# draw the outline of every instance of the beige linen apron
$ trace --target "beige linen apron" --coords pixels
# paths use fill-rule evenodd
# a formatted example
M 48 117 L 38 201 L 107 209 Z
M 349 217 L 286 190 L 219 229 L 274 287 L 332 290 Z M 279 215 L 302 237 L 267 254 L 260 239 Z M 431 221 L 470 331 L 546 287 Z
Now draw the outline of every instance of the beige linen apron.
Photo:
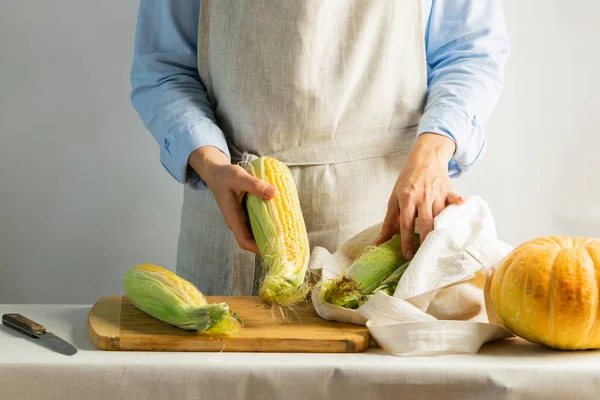
M 216 121 L 225 134 L 232 154 L 232 162 L 240 162 L 241 152 L 278 158 L 289 166 L 297 184 L 311 246 L 320 246 L 334 252 L 338 246 L 365 228 L 383 220 L 391 192 L 415 137 L 417 125 L 422 114 L 427 91 L 424 34 L 420 0 L 202 0 L 198 36 L 198 58 L 199 72 L 215 110 Z M 210 189 L 199 191 L 185 187 L 178 255 L 177 273 L 194 283 L 207 295 L 248 295 L 256 293 L 260 269 L 260 258 L 239 248 L 232 233 L 227 227 Z

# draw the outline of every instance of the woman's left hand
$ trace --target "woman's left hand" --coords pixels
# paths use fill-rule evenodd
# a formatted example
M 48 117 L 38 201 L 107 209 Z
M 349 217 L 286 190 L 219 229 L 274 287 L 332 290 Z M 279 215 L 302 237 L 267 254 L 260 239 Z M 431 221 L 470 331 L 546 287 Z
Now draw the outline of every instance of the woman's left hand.
M 450 139 L 441 135 L 430 133 L 420 135 L 408 156 L 407 161 L 396 183 L 388 203 L 387 213 L 383 224 L 381 233 L 375 244 L 378 245 L 386 241 L 399 231 L 402 239 L 402 248 L 404 256 L 408 259 L 412 259 L 415 251 L 414 236 L 416 219 L 418 220 L 421 243 L 433 229 L 433 219 L 450 204 L 463 204 L 464 198 L 455 193 L 448 172 L 448 164 L 455 150 L 455 143 Z

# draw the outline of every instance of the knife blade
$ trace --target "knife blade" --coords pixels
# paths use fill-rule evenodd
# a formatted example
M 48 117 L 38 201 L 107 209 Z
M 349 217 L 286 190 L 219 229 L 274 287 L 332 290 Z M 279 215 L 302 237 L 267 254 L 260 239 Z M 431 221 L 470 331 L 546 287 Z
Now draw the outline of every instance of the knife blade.
M 48 332 L 44 326 L 29 319 L 18 313 L 10 313 L 2 315 L 2 323 L 6 326 L 20 333 L 32 338 L 35 342 L 39 342 L 39 344 L 59 353 L 70 356 L 77 353 L 77 349 L 61 338 L 50 332 Z

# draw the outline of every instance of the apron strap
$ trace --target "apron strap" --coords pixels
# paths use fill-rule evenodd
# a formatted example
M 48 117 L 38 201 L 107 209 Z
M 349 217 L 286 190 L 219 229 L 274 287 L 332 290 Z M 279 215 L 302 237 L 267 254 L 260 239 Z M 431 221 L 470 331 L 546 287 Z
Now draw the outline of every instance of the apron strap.
M 384 134 L 354 137 L 347 139 L 283 150 L 264 155 L 275 158 L 289 166 L 301 166 L 334 164 L 381 157 L 400 152 L 409 152 L 416 138 L 417 126 L 412 126 L 407 128 L 390 131 Z M 240 151 L 229 143 L 233 163 L 238 163 L 242 161 L 250 161 L 258 155 Z

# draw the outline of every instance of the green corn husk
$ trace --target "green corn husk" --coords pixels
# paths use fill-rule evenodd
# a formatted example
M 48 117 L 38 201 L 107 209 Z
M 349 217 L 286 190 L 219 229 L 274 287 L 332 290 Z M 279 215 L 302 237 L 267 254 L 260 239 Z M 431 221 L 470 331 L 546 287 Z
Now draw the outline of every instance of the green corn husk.
M 382 291 L 387 294 L 392 295 L 394 292 L 401 278 L 408 267 L 411 261 L 407 261 L 401 265 L 389 276 L 384 280 L 380 286 L 373 291 L 373 293 L 378 291 Z
M 127 271 L 124 277 L 124 287 L 126 295 L 135 307 L 155 318 L 173 326 L 186 330 L 197 331 L 212 336 L 226 336 L 238 334 L 243 328 L 244 324 L 237 314 L 228 307 L 226 303 L 208 304 L 203 294 L 192 284 L 173 273 L 161 267 L 149 264 L 141 264 Z
M 367 301 L 374 295 L 378 292 L 382 292 L 389 296 L 393 296 L 399 282 L 404 273 L 410 264 L 410 262 L 408 261 L 399 267 L 377 288 L 370 294 L 366 296 L 364 300 L 361 304 Z
M 396 285 L 410 262 L 402 255 L 401 238 L 398 234 L 379 246 L 370 246 L 365 251 L 351 266 L 341 278 L 327 282 L 324 286 L 324 300 L 332 304 L 341 307 L 355 309 L 368 300 L 369 296 L 377 290 L 382 290 L 386 293 L 392 293 L 395 289 L 394 280 Z M 416 235 L 415 244 L 419 244 L 418 235 Z

